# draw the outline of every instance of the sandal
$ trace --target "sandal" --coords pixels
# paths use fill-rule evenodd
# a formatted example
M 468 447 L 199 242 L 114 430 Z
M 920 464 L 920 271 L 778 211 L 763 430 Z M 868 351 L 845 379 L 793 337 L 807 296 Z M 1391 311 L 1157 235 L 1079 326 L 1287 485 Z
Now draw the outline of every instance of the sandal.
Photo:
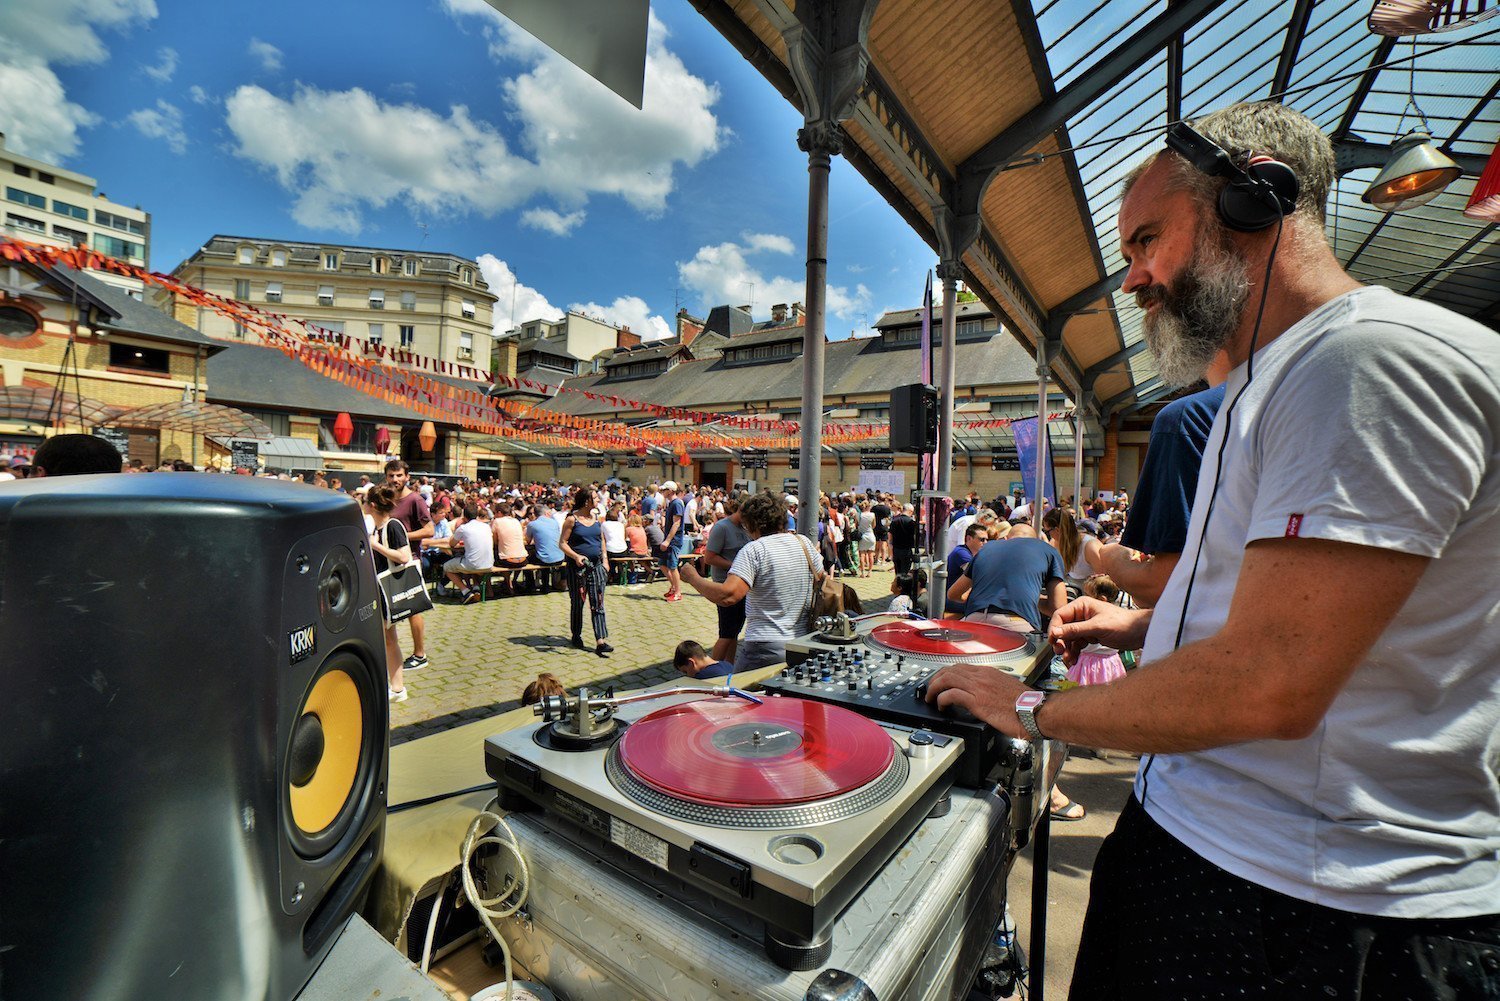
M 1050 818 L 1054 821 L 1081 821 L 1087 815 L 1084 806 L 1069 799 L 1064 806 L 1059 809 L 1050 810 Z

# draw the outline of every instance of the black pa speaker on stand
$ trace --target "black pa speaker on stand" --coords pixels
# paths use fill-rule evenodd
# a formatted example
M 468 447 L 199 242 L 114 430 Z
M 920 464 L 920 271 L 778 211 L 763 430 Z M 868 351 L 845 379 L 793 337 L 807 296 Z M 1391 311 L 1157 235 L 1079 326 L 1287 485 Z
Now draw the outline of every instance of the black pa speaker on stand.
M 302 989 L 364 897 L 382 849 L 388 757 L 388 713 L 381 618 L 362 515 L 346 496 L 299 484 L 224 475 L 161 473 L 47 478 L 0 486 L 0 941 L 0 998 L 16 1001 L 288 1001 Z
M 922 454 L 928 454 L 937 452 L 937 436 L 939 419 L 938 408 L 939 399 L 937 389 L 932 386 L 919 383 L 894 387 L 891 391 L 889 440 L 891 451 Z

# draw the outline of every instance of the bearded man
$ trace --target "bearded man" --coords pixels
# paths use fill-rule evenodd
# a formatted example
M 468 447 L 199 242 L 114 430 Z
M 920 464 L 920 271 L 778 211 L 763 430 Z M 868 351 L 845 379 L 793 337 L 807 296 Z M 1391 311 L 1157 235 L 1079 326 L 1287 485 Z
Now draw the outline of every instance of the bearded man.
M 1244 169 L 1254 155 L 1270 155 L 1293 169 L 1301 184 L 1293 210 L 1259 232 L 1228 232 L 1215 205 L 1224 182 L 1163 151 L 1129 178 L 1118 224 L 1129 271 L 1123 287 L 1142 299 L 1164 379 L 1181 384 L 1199 378 L 1220 351 L 1229 367 L 1225 403 L 1213 420 L 1182 558 L 1155 609 L 1129 610 L 1083 598 L 1054 615 L 1049 636 L 1069 660 L 1088 642 L 1143 651 L 1143 667 L 1114 684 L 1041 695 L 994 669 L 955 665 L 930 680 L 929 699 L 966 708 L 1006 733 L 1143 753 L 1134 793 L 1097 858 L 1071 996 L 1076 1000 L 1151 998 L 1495 998 L 1500 964 L 1500 615 L 1496 611 L 1500 532 L 1500 341 L 1493 332 L 1437 306 L 1357 283 L 1340 268 L 1323 235 L 1325 200 L 1335 172 L 1332 146 L 1313 122 L 1274 102 L 1230 107 L 1194 124 Z

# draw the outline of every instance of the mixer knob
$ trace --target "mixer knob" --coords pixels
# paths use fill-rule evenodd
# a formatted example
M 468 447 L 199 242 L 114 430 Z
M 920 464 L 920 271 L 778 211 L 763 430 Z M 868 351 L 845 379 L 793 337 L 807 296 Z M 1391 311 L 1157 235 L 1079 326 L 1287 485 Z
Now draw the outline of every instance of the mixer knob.
M 858 686 L 857 680 L 851 677 L 847 682 L 847 688 L 850 692 L 856 690 Z

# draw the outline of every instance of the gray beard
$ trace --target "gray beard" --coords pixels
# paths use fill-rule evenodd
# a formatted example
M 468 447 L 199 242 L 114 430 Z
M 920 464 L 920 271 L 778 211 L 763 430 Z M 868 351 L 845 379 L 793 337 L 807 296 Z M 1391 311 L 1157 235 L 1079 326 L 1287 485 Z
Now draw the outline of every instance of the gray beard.
M 1159 378 L 1169 388 L 1185 387 L 1202 380 L 1213 359 L 1230 341 L 1241 320 L 1249 286 L 1248 266 L 1222 240 L 1217 247 L 1201 247 L 1186 272 L 1179 278 L 1175 289 L 1168 292 L 1157 310 L 1147 315 L 1144 324 L 1145 340 L 1156 361 Z

